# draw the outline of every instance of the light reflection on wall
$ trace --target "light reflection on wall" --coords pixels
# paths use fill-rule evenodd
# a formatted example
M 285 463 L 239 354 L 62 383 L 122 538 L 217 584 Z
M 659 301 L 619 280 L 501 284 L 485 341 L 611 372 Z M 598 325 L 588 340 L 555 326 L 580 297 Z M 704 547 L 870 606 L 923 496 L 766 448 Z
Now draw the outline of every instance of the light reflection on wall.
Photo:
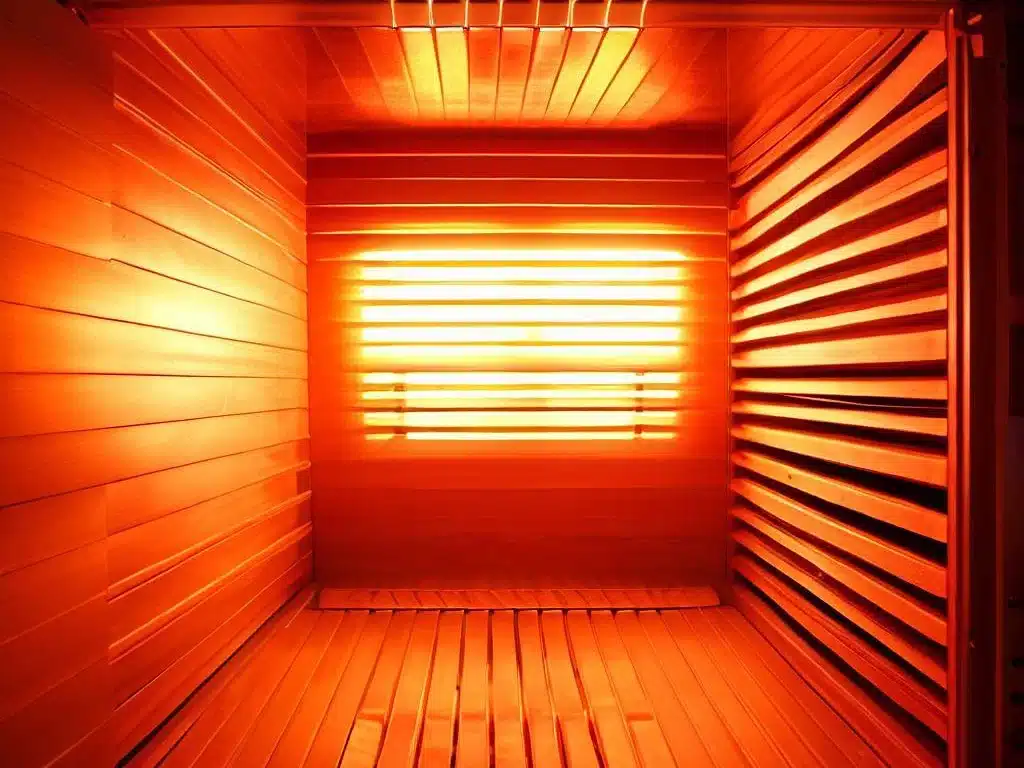
M 377 251 L 360 254 L 355 261 L 354 308 L 358 339 L 362 419 L 367 439 L 482 441 L 666 440 L 677 436 L 680 425 L 685 308 L 684 256 L 677 252 L 632 250 L 476 250 Z

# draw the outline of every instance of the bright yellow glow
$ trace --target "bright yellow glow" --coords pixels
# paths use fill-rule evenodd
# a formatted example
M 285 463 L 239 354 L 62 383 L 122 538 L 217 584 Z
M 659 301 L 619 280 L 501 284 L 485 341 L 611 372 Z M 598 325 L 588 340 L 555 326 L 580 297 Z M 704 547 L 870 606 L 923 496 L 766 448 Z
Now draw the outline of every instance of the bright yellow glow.
M 445 428 L 474 427 L 496 428 L 555 427 L 559 428 L 622 427 L 633 427 L 637 425 L 666 426 L 674 424 L 678 415 L 673 411 L 467 411 L 452 412 L 416 411 L 390 411 L 368 412 L 364 414 L 364 422 L 367 426 L 382 427 L 404 427 Z
M 459 362 L 468 365 L 475 361 L 491 364 L 504 363 L 510 365 L 553 363 L 570 360 L 578 364 L 585 362 L 620 367 L 624 363 L 640 366 L 670 365 L 678 363 L 682 354 L 678 347 L 665 345 L 594 345 L 580 346 L 528 345 L 516 346 L 496 344 L 464 345 L 390 345 L 364 345 L 361 352 L 365 362 L 401 363 L 408 365 L 421 362 L 428 365 L 443 362 Z
M 401 392 L 390 390 L 370 390 L 362 393 L 362 399 L 378 401 L 401 400 L 413 407 L 431 407 L 433 402 L 444 402 L 446 407 L 459 408 L 458 402 L 453 404 L 448 401 L 476 400 L 507 401 L 538 400 L 569 403 L 571 407 L 576 407 L 576 401 L 600 401 L 602 407 L 635 406 L 637 400 L 665 400 L 677 398 L 680 391 L 671 389 L 635 391 L 620 387 L 605 390 L 595 389 L 552 389 L 492 390 L 455 389 L 447 390 L 408 390 Z
M 610 249 L 563 250 L 547 249 L 524 249 L 514 250 L 492 249 L 427 249 L 423 250 L 386 250 L 363 252 L 356 257 L 358 261 L 385 262 L 484 262 L 498 265 L 509 262 L 634 262 L 649 263 L 682 261 L 686 258 L 677 251 L 662 250 Z
M 363 285 L 358 288 L 358 299 L 365 301 L 463 301 L 478 302 L 490 300 L 527 302 L 532 301 L 673 301 L 677 302 L 682 300 L 682 289 L 678 286 L 652 285 L 566 285 L 458 284 L 410 284 L 406 285 Z
M 682 318 L 682 308 L 666 305 L 647 306 L 623 304 L 615 305 L 571 304 L 549 305 L 466 305 L 462 306 L 419 304 L 414 306 L 404 305 L 364 306 L 359 309 L 362 323 L 408 323 L 429 324 L 452 323 L 492 324 L 511 323 L 577 323 L 600 324 L 627 323 L 656 323 L 679 324 Z
M 527 267 L 364 267 L 361 271 L 361 280 L 368 282 L 444 282 L 514 282 L 518 281 L 541 282 L 637 282 L 641 283 L 662 282 L 679 282 L 682 278 L 682 269 L 673 267 L 593 267 L 587 266 L 557 267 L 531 266 Z
M 582 385 L 622 385 L 637 386 L 677 384 L 683 380 L 679 372 L 626 373 L 611 371 L 603 372 L 503 372 L 497 373 L 457 372 L 411 372 L 407 373 L 379 372 L 362 374 L 363 384 L 417 386 L 483 386 Z
M 514 326 L 494 327 L 415 327 L 393 326 L 382 328 L 364 328 L 361 335 L 365 343 L 469 343 L 522 342 L 545 343 L 574 342 L 584 343 L 619 342 L 679 342 L 682 335 L 679 327 L 654 327 L 614 326 L 605 328 L 589 326 L 519 327 Z
M 374 251 L 357 256 L 355 293 L 363 422 L 370 440 L 529 441 L 672 439 L 678 435 L 682 378 L 685 259 L 678 252 L 629 250 L 436 250 L 428 251 Z
M 676 438 L 676 433 L 672 431 L 646 431 L 639 434 L 625 431 L 598 431 L 576 432 L 553 431 L 521 432 L 512 431 L 494 432 L 477 431 L 469 432 L 440 431 L 432 430 L 403 433 L 368 433 L 367 438 L 375 440 L 386 440 L 400 438 L 415 440 L 483 441 L 596 441 L 643 439 L 648 440 L 663 440 Z

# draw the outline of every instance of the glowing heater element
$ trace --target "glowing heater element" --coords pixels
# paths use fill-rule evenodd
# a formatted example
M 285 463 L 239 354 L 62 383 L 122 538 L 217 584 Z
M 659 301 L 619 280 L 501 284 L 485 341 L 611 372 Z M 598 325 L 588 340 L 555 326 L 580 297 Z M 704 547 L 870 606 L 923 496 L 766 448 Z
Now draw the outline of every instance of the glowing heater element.
M 686 264 L 680 253 L 662 250 L 438 250 L 361 253 L 354 261 L 354 320 L 360 372 L 359 406 L 367 440 L 485 441 L 666 440 L 678 435 L 684 379 L 681 373 L 685 351 Z

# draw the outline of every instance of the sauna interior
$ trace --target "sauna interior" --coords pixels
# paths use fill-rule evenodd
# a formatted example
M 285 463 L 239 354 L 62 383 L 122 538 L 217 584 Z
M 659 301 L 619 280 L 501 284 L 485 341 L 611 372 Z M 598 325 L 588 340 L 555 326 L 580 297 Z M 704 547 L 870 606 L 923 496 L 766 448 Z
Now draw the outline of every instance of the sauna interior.
M 1010 395 L 1003 352 L 1021 349 L 1021 275 L 1000 262 L 1006 179 L 977 166 L 1006 160 L 1005 97 L 999 35 L 958 5 L 924 0 L 894 3 L 512 2 L 236 2 L 0 0 L 0 456 L 0 764 L 7 766 L 402 766 L 619 768 L 623 766 L 988 768 L 1012 764 L 1013 686 L 1011 633 L 998 513 Z

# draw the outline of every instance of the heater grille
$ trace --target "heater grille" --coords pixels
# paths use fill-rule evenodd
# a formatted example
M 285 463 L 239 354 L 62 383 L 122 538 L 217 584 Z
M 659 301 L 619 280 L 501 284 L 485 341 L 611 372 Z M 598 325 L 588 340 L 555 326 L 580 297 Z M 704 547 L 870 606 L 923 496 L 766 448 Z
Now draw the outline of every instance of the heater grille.
M 683 386 L 685 283 L 684 257 L 679 252 L 655 250 L 422 250 L 365 252 L 355 258 L 354 290 L 362 424 L 368 439 L 529 441 L 671 439 L 677 436 Z

